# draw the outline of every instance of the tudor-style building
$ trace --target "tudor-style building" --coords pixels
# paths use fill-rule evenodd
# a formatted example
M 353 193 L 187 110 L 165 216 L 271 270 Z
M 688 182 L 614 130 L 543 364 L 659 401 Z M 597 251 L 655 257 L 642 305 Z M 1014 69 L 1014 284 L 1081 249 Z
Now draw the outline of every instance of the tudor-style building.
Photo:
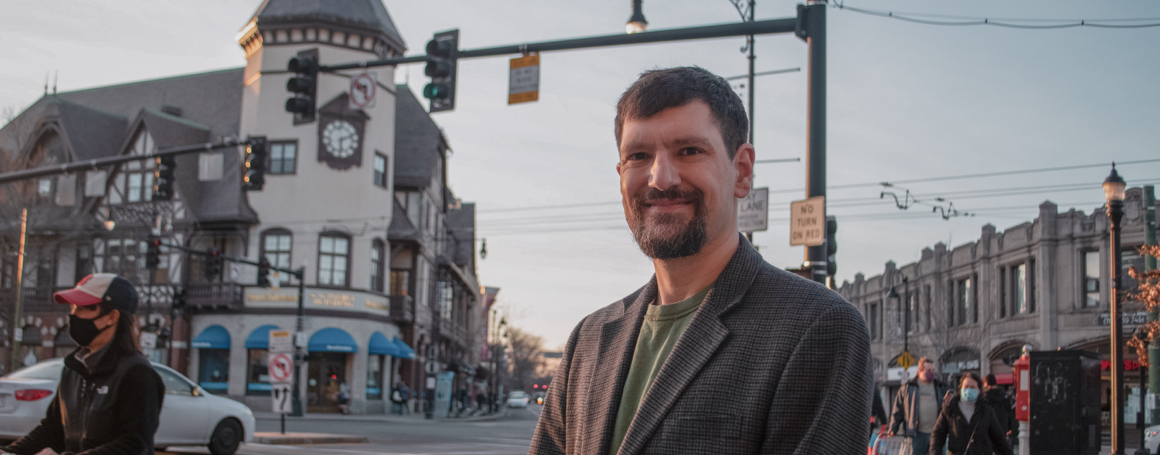
M 182 371 L 208 391 L 243 401 L 258 411 L 269 407 L 266 365 L 269 331 L 296 328 L 297 281 L 283 274 L 274 289 L 256 287 L 256 267 L 229 263 L 211 277 L 202 257 L 165 249 L 156 271 L 145 268 L 146 239 L 155 234 L 167 243 L 255 261 L 262 256 L 280 268 L 305 268 L 307 366 L 299 372 L 308 412 L 336 412 L 339 392 L 349 387 L 352 413 L 382 413 L 392 385 L 400 381 L 420 390 L 429 376 L 451 371 L 466 387 L 478 360 L 471 338 L 457 335 L 479 324 L 479 289 L 474 268 L 474 209 L 453 198 L 446 184 L 447 141 L 407 86 L 395 87 L 393 67 L 377 68 L 377 95 L 374 105 L 356 110 L 347 99 L 350 77 L 363 71 L 319 75 L 316 120 L 302 121 L 285 112 L 287 60 L 301 52 L 315 53 L 323 64 L 402 56 L 405 46 L 381 0 L 265 0 L 237 37 L 247 60 L 246 67 L 46 95 L 0 130 L 0 172 L 103 157 L 147 153 L 169 147 L 210 142 L 229 137 L 266 136 L 269 144 L 269 168 L 263 191 L 242 191 L 242 148 L 177 157 L 175 194 L 171 201 L 152 201 L 155 164 L 151 161 L 9 185 L 0 199 L 0 348 L 0 368 L 6 368 L 13 354 L 29 362 L 65 354 L 75 345 L 67 336 L 67 308 L 51 303 L 51 294 L 91 272 L 116 272 L 135 282 L 142 294 L 141 325 L 148 338 L 159 337 L 149 355 Z M 29 206 L 28 239 L 23 287 L 23 316 L 14 322 L 15 250 L 21 208 Z M 427 162 L 426 180 L 412 178 L 399 187 L 399 163 Z M 416 232 L 396 237 L 400 213 L 407 219 L 410 209 L 421 215 Z M 25 349 L 10 353 L 14 328 L 22 332 Z M 177 291 L 184 291 L 184 308 L 173 306 Z
M 922 251 L 920 260 L 900 267 L 888 261 L 882 274 L 867 278 L 859 272 L 853 282 L 844 282 L 837 291 L 863 313 L 870 331 L 876 378 L 887 395 L 897 388 L 902 371 L 897 362 L 906 341 L 914 357 L 930 357 L 947 377 L 966 371 L 996 375 L 1000 384 L 1011 384 L 1012 363 L 1028 343 L 1036 350 L 1077 349 L 1098 352 L 1106 362 L 1109 352 L 1109 276 L 1110 252 L 1106 211 L 1102 206 L 1088 214 L 1072 209 L 1061 213 L 1053 202 L 1043 202 L 1037 219 L 999 231 L 990 224 L 983 226 L 979 240 L 948 249 L 942 242 Z M 1135 249 L 1144 243 L 1145 205 L 1141 188 L 1127 190 L 1122 228 L 1123 272 L 1125 290 L 1136 286 L 1127 272 L 1130 266 L 1143 270 L 1143 258 Z M 1126 303 L 1124 331 L 1128 335 L 1145 320 L 1136 303 Z M 1139 370 L 1134 351 L 1124 349 L 1128 363 L 1125 385 L 1139 384 Z M 1104 378 L 1106 388 L 1111 373 L 1105 361 Z M 1140 401 L 1134 397 L 1127 401 L 1130 408 Z M 1135 418 L 1135 411 L 1126 414 Z

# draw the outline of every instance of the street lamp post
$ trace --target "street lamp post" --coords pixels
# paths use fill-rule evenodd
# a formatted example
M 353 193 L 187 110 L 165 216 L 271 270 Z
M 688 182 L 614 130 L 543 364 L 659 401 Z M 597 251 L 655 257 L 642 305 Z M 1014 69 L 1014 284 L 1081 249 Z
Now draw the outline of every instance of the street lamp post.
M 1112 455 L 1124 455 L 1124 399 L 1122 390 L 1124 369 L 1123 358 L 1122 320 L 1120 306 L 1122 280 L 1120 274 L 1122 259 L 1121 251 L 1120 222 L 1123 216 L 1123 201 L 1125 197 L 1126 182 L 1118 175 L 1113 162 L 1112 173 L 1102 182 L 1107 204 L 1107 215 L 1109 219 L 1109 238 L 1111 251 L 1110 278 L 1111 357 L 1112 379 L 1111 396 L 1112 438 Z

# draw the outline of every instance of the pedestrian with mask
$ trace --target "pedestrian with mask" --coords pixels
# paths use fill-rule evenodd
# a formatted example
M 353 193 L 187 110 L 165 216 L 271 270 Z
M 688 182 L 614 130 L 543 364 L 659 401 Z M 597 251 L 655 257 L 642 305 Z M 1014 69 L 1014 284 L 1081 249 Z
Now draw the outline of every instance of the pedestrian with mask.
M 997 379 L 994 374 L 989 374 L 985 376 L 983 381 L 984 389 L 981 399 L 991 406 L 996 415 L 1001 427 L 1005 430 L 1009 444 L 1013 446 L 1013 436 L 1017 435 L 1018 422 L 1015 418 L 1014 407 L 1013 401 L 1007 397 L 1005 391 L 997 385 Z
M 132 284 L 115 274 L 93 274 L 82 279 L 74 289 L 54 293 L 56 303 L 70 305 L 69 334 L 80 346 L 65 358 L 63 371 L 56 395 L 39 425 L 28 434 L 7 447 L 0 447 L 0 452 L 22 455 L 50 455 L 80 453 L 123 455 L 151 455 L 165 390 L 162 380 L 139 350 L 139 330 L 135 315 L 138 305 L 138 295 Z
M 924 357 L 919 360 L 916 378 L 903 384 L 894 399 L 889 435 L 894 436 L 899 430 L 905 424 L 905 436 L 911 438 L 915 454 L 925 454 L 930 446 L 931 435 L 944 404 L 944 398 L 951 392 L 949 387 L 937 379 L 934 363 L 928 358 Z
M 977 374 L 967 371 L 960 379 L 958 392 L 941 411 L 932 436 L 928 455 L 937 455 L 941 453 L 940 447 L 945 443 L 948 455 L 1014 455 L 1007 439 L 1007 426 L 1000 422 L 993 409 L 986 401 L 980 399 L 982 382 Z

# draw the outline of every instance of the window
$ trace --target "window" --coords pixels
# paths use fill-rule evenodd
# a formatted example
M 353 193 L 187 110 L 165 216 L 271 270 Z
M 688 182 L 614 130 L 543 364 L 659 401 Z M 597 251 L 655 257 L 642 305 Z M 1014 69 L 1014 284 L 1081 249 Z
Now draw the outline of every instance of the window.
M 52 178 L 40 178 L 37 183 L 37 196 L 43 200 L 48 200 L 52 195 Z
M 444 320 L 449 321 L 453 320 L 453 316 L 454 288 L 451 282 L 441 281 L 438 284 L 438 310 L 440 315 Z
M 375 152 L 373 165 L 374 169 L 374 185 L 384 188 L 386 188 L 388 179 L 387 176 L 387 158 L 383 155 Z
M 408 219 L 415 228 L 421 228 L 420 224 L 423 218 L 423 202 L 422 193 L 415 191 L 395 191 L 396 200 L 405 211 Z
M 909 334 L 913 334 L 917 329 L 919 318 L 919 309 L 917 305 L 917 295 L 910 293 L 908 289 L 906 293 L 906 298 L 908 301 L 909 312 L 908 331 Z
M 1026 264 L 1019 264 L 1011 268 L 1011 279 L 1012 315 L 1021 314 L 1027 314 L 1029 311 L 1027 299 L 1027 289 Z
M 165 393 L 168 395 L 172 395 L 191 396 L 193 392 L 193 386 L 178 376 L 162 368 L 153 368 L 161 377 L 165 386 Z
M 1004 319 L 1007 315 L 1007 310 L 1008 304 L 1006 284 L 1007 276 L 1007 267 L 1000 267 L 998 271 L 999 285 L 999 308 L 1000 312 L 999 317 Z
M 972 275 L 971 281 L 977 285 L 972 286 L 971 295 L 971 301 L 972 303 L 970 317 L 972 323 L 979 323 L 979 310 L 981 306 L 979 295 L 979 286 L 976 284 L 979 282 L 978 275 Z
M 208 392 L 216 394 L 223 394 L 227 393 L 229 378 L 229 349 L 199 349 L 199 385 Z
M 390 295 L 409 295 L 409 270 L 405 269 L 393 269 L 390 273 Z
M 962 325 L 967 324 L 972 311 L 973 297 L 972 283 L 970 278 L 958 281 L 958 325 Z
M 382 367 L 384 363 L 384 355 L 369 354 L 367 369 L 366 398 L 369 400 L 381 400 L 383 395 L 382 388 Z
M 1098 307 L 1101 301 L 1100 288 L 1101 269 L 1100 264 L 1100 256 L 1099 251 L 1089 251 L 1083 253 L 1083 280 L 1082 282 L 1084 297 L 1083 307 Z
M 928 327 L 928 330 L 933 327 L 932 322 L 932 309 L 933 305 L 932 296 L 932 287 L 929 285 L 925 286 L 924 299 L 926 303 L 925 308 L 926 312 L 926 318 L 924 327 Z
M 320 236 L 318 281 L 318 285 L 347 286 L 347 274 L 349 262 L 349 238 L 339 234 L 324 234 Z
M 1027 305 L 1029 313 L 1034 313 L 1036 310 L 1036 301 L 1035 297 L 1036 293 L 1036 277 L 1035 273 L 1036 265 L 1036 261 L 1034 258 L 1030 258 L 1027 263 L 1027 277 L 1026 284 L 1027 294 L 1026 294 L 1028 305 Z
M 115 177 L 113 190 L 110 194 L 110 203 L 117 204 L 150 201 L 152 196 L 155 161 L 145 160 L 141 161 L 131 161 L 122 166 L 119 174 Z M 156 152 L 156 145 L 148 132 L 143 130 L 135 139 L 131 155 L 141 155 Z
M 292 234 L 288 230 L 282 229 L 270 229 L 263 232 L 261 246 L 262 250 L 261 255 L 267 259 L 271 266 L 286 269 L 291 269 Z M 288 283 L 291 277 L 291 274 L 279 273 L 279 281 L 283 283 Z
M 246 395 L 263 396 L 269 396 L 271 392 L 271 386 L 269 381 L 268 368 L 268 349 L 247 349 L 248 362 Z
M 169 283 L 170 255 L 163 249 L 159 257 L 159 263 L 156 271 L 148 271 L 145 264 L 148 247 L 148 243 L 131 238 L 95 239 L 95 248 L 91 254 L 92 259 L 91 265 L 86 268 L 92 273 L 114 273 L 132 281 L 144 282 L 150 278 L 142 273 L 154 273 L 154 283 L 163 284 Z M 82 259 L 82 251 L 88 256 L 88 248 L 80 247 L 77 254 L 78 273 L 80 273 L 80 266 Z M 173 244 L 173 240 L 169 240 L 164 243 Z
M 371 252 L 371 289 L 380 292 L 384 292 L 384 264 L 385 248 L 383 242 L 376 238 L 373 242 Z
M 1130 268 L 1135 267 L 1137 271 L 1142 273 L 1144 270 L 1144 257 L 1139 252 L 1137 247 L 1127 247 L 1122 249 L 1121 259 L 1121 281 L 1124 298 L 1128 299 L 1127 295 L 1138 291 L 1139 282 L 1129 274 Z
M 879 310 L 880 305 L 876 303 L 872 303 L 869 308 L 871 339 L 877 340 L 881 338 L 881 320 Z
M 270 159 L 269 174 L 296 174 L 296 161 L 297 141 L 288 141 L 286 142 L 273 142 L 270 146 Z
M 93 268 L 92 247 L 89 245 L 82 244 L 77 246 L 74 273 L 74 282 L 77 283 L 86 276 L 93 273 Z

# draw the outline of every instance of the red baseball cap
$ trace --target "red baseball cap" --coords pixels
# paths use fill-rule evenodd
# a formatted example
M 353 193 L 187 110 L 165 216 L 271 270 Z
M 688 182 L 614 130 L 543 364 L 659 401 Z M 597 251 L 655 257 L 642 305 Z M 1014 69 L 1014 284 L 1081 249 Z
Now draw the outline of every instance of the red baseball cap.
M 104 302 L 107 307 L 129 313 L 135 313 L 138 306 L 138 295 L 134 287 L 131 283 L 115 274 L 101 273 L 86 276 L 73 289 L 57 292 L 53 294 L 54 301 L 60 304 L 71 304 L 81 306 L 86 306 Z

